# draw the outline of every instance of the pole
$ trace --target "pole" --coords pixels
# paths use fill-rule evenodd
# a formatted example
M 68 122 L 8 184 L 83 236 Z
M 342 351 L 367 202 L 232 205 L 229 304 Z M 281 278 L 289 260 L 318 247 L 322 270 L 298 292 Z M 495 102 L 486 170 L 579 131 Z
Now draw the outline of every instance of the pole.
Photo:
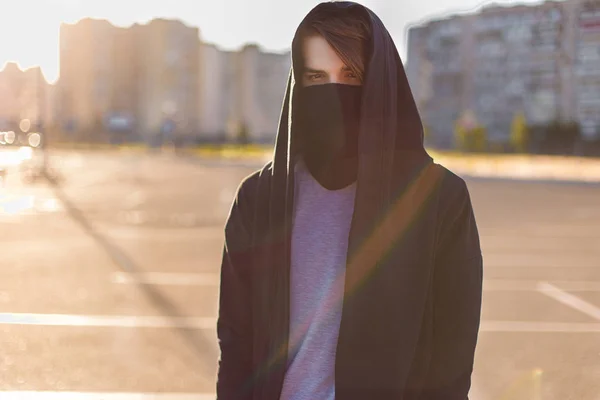
M 37 123 L 41 140 L 40 144 L 42 152 L 42 175 L 48 178 L 48 140 L 44 123 L 45 101 L 45 93 L 44 89 L 43 74 L 40 66 L 39 73 L 37 76 L 37 91 L 36 89 L 37 97 L 38 108 L 37 117 Z

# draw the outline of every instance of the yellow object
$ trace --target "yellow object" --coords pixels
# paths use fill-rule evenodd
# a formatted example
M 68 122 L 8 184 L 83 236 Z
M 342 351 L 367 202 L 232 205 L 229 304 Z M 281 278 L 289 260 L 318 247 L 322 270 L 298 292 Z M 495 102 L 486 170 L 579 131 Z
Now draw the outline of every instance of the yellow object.
M 516 114 L 513 120 L 511 127 L 510 142 L 511 146 L 515 151 L 519 153 L 523 153 L 526 151 L 528 142 L 528 136 L 527 125 L 526 120 L 524 114 L 521 112 Z

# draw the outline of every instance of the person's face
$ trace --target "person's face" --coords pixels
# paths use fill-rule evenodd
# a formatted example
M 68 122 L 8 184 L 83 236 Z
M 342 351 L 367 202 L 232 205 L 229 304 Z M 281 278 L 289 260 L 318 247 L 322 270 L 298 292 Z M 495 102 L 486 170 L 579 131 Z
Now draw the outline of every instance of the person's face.
M 359 79 L 342 60 L 328 42 L 321 35 L 313 35 L 306 37 L 303 41 L 303 56 L 305 64 L 302 79 L 302 86 L 307 86 L 320 85 L 330 83 L 335 83 L 359 86 L 362 84 Z

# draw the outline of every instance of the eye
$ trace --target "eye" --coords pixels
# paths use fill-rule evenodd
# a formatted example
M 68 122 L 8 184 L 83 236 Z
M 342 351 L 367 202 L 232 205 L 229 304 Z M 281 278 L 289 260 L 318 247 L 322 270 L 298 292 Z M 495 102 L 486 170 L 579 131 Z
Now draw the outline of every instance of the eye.
M 346 72 L 345 76 L 347 77 L 345 78 L 354 79 L 358 79 L 358 77 L 354 72 L 350 71 L 349 71 L 347 72 Z
M 324 76 L 323 75 L 322 73 L 313 73 L 308 75 L 308 79 L 311 81 L 318 80 L 316 79 L 320 79 Z

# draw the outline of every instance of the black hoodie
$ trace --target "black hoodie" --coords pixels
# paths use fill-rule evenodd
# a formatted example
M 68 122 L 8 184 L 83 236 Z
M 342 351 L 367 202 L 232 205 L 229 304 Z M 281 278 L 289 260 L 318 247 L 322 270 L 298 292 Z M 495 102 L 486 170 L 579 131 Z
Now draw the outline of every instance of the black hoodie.
M 351 2 L 320 3 L 310 12 L 359 13 L 370 22 L 372 35 L 363 91 L 359 140 L 359 161 L 355 207 L 350 232 L 341 323 L 335 362 L 335 399 L 421 399 L 466 400 L 468 394 L 480 319 L 482 280 L 482 259 L 477 229 L 467 187 L 463 180 L 433 162 L 424 149 L 422 124 L 399 56 L 391 37 L 378 17 L 365 7 Z M 220 400 L 241 399 L 278 400 L 281 392 L 287 359 L 289 328 L 291 222 L 294 194 L 294 163 L 297 153 L 294 132 L 294 89 L 296 82 L 293 51 L 292 66 L 280 120 L 273 161 L 244 180 L 239 188 L 225 228 L 225 244 L 221 274 L 220 301 L 217 330 L 221 354 L 218 371 L 217 396 Z

